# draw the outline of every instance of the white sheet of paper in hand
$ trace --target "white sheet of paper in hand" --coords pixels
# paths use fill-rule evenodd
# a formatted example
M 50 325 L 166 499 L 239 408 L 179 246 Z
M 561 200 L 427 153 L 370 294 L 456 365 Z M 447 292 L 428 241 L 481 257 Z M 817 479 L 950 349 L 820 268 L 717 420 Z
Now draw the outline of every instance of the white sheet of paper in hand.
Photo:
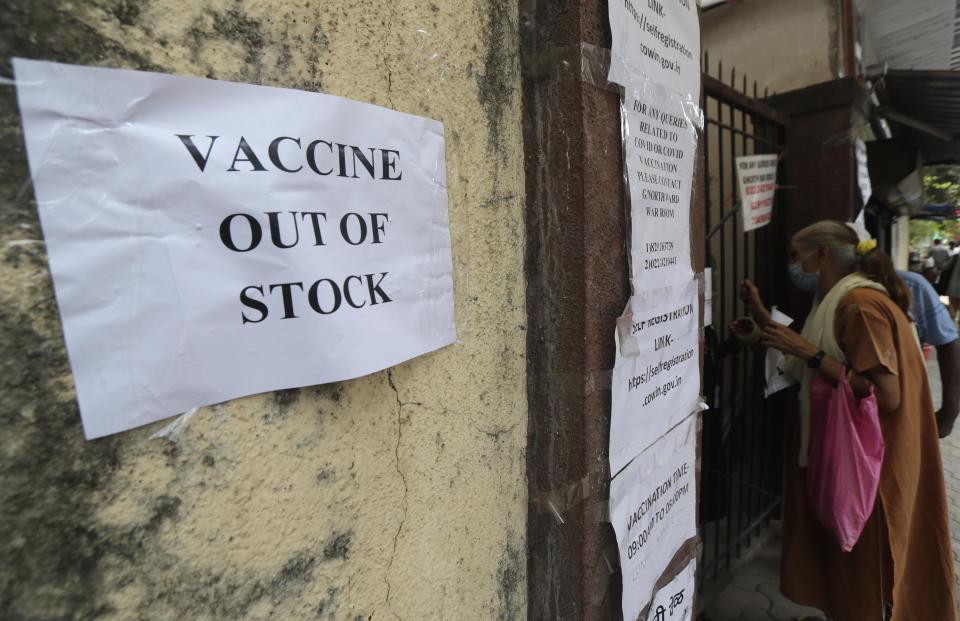
M 86 436 L 91 439 L 145 424 L 200 406 L 254 393 L 350 379 L 380 370 L 455 342 L 451 252 L 447 213 L 443 127 L 439 122 L 325 94 L 152 73 L 78 66 L 14 59 L 17 90 L 31 172 Z
M 765 398 L 796 384 L 796 380 L 786 373 L 786 360 L 783 353 L 773 348 L 767 348 L 765 360 Z M 788 326 L 792 325 L 793 319 L 780 311 L 774 306 L 771 311 L 773 321 Z
M 616 533 L 623 577 L 622 611 L 624 619 L 637 619 L 642 610 L 653 598 L 656 581 L 685 542 L 696 536 L 696 431 L 698 418 L 695 413 L 642 453 L 610 482 L 610 517 Z

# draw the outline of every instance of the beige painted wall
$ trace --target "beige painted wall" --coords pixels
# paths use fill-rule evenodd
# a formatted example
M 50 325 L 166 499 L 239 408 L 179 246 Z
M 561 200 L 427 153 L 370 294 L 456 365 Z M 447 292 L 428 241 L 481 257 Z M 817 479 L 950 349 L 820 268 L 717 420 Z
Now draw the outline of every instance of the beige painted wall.
M 890 255 L 896 269 L 905 270 L 909 269 L 909 231 L 910 217 L 901 216 L 894 219 L 891 228 L 891 244 Z
M 445 124 L 458 343 L 385 372 L 349 382 L 255 396 L 202 409 L 170 439 L 150 439 L 163 423 L 93 442 L 84 443 L 25 162 L 12 89 L 0 91 L 0 124 L 5 136 L 0 172 L 0 559 L 0 618 L 207 619 L 514 619 L 526 616 L 526 418 L 523 186 L 516 1 L 218 0 L 107 0 L 85 1 L 10 0 L 0 7 L 0 62 L 7 76 L 12 55 L 114 67 L 138 68 L 327 92 L 438 119 Z
M 841 67 L 838 63 L 839 22 L 838 0 L 744 0 L 704 12 L 701 19 L 702 47 L 710 56 L 709 74 L 717 78 L 717 62 L 722 61 L 724 68 L 723 80 L 729 83 L 731 67 L 736 67 L 738 89 L 745 73 L 751 81 L 757 80 L 762 93 L 764 86 L 772 92 L 780 93 L 836 78 Z

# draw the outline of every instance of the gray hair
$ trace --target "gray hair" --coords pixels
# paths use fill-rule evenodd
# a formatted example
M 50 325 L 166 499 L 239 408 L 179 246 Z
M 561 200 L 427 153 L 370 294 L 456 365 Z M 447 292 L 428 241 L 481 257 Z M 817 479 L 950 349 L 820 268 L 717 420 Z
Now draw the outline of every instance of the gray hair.
M 802 229 L 794 235 L 794 241 L 803 248 L 813 251 L 822 248 L 829 249 L 832 257 L 838 266 L 853 271 L 857 269 L 858 257 L 856 253 L 856 249 L 859 239 L 855 231 L 845 224 L 835 220 L 821 220 Z
M 861 255 L 856 254 L 859 238 L 856 232 L 846 224 L 833 220 L 824 220 L 815 223 L 799 231 L 793 239 L 797 245 L 809 251 L 828 248 L 835 265 L 848 273 L 859 272 L 885 288 L 889 297 L 907 316 L 910 312 L 911 300 L 910 292 L 897 274 L 890 257 L 874 244 L 868 251 Z

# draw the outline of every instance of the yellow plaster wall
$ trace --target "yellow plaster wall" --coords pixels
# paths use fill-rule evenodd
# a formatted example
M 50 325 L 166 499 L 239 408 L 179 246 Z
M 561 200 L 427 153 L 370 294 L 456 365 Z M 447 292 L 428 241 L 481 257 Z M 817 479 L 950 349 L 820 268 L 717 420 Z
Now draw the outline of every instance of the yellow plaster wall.
M 5 138 L 0 169 L 0 559 L 0 618 L 207 619 L 514 619 L 526 616 L 526 418 L 523 182 L 516 2 L 512 0 L 343 0 L 260 1 L 114 0 L 84 1 L 11 0 L 0 7 L 0 65 L 9 77 L 9 56 L 158 71 L 327 92 L 441 120 L 445 125 L 458 344 L 383 372 L 350 382 L 254 396 L 202 409 L 165 438 L 151 438 L 166 422 L 92 442 L 84 442 L 26 166 L 12 88 L 0 92 L 0 122 Z
M 748 76 L 752 95 L 752 81 L 757 80 L 761 93 L 766 86 L 772 92 L 782 93 L 839 77 L 839 0 L 743 0 L 703 12 L 701 20 L 702 47 L 710 56 L 709 74 L 717 78 L 718 61 L 724 65 L 723 80 L 729 84 L 731 68 L 736 67 L 736 88 L 741 89 L 743 74 Z

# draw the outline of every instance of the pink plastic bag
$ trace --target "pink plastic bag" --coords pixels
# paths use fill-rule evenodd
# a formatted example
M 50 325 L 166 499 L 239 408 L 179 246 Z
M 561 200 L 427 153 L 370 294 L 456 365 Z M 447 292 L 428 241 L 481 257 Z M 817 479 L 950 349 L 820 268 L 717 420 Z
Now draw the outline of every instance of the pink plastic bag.
M 857 401 L 844 372 L 836 389 L 818 375 L 811 383 L 810 429 L 807 476 L 808 499 L 815 514 L 822 525 L 833 534 L 844 552 L 850 552 L 858 540 L 875 506 L 884 452 L 884 445 L 878 414 L 877 402 L 872 387 L 869 396 Z

